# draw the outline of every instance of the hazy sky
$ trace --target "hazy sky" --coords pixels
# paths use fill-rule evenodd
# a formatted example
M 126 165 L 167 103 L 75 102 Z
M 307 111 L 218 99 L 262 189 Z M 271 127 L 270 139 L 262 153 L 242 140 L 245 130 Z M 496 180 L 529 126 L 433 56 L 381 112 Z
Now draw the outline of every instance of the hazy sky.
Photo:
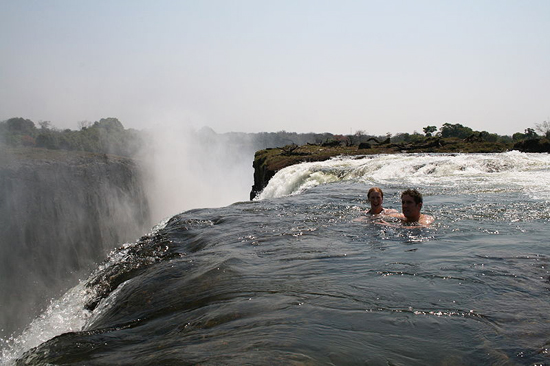
M 77 129 L 80 121 L 95 121 L 105 117 L 116 117 L 128 128 L 140 129 L 175 123 L 196 127 L 209 126 L 217 132 L 246 132 L 277 131 L 350 133 L 359 130 L 375 134 L 421 131 L 424 126 L 458 123 L 477 129 L 509 135 L 548 119 L 550 112 L 550 0 L 544 0 L 385 0 L 375 1 L 231 0 L 161 1 L 117 0 L 0 0 L 0 120 L 18 116 L 38 121 L 46 120 L 61 128 Z

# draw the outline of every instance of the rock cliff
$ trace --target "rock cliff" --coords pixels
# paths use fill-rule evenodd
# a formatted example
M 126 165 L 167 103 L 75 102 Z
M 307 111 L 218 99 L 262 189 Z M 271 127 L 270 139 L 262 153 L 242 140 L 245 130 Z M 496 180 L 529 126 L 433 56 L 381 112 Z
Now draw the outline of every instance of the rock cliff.
M 550 142 L 546 139 L 525 140 L 516 144 L 480 141 L 470 138 L 464 139 L 435 137 L 424 139 L 414 143 L 406 143 L 392 144 L 389 139 L 382 142 L 374 141 L 373 144 L 363 143 L 356 146 L 343 146 L 337 141 L 330 144 L 309 144 L 300 146 L 290 145 L 284 147 L 260 150 L 256 152 L 253 164 L 254 172 L 254 184 L 250 193 L 250 199 L 253 200 L 267 185 L 269 181 L 277 171 L 294 164 L 305 162 L 322 161 L 338 156 L 360 156 L 376 154 L 415 153 L 496 153 L 508 151 L 513 149 L 524 152 L 550 152 Z
M 111 249 L 127 241 L 133 241 L 151 227 L 149 207 L 142 185 L 140 174 L 135 164 L 129 159 L 99 154 L 28 148 L 10 149 L 0 146 L 0 294 L 0 329 L 3 336 L 19 331 L 45 307 L 51 298 L 56 297 L 73 285 L 100 262 Z
M 540 138 L 536 139 L 528 139 L 518 142 L 514 145 L 514 149 L 519 151 L 535 153 L 550 153 L 550 141 L 546 138 Z
M 280 148 L 270 148 L 256 151 L 253 163 L 254 173 L 254 184 L 250 193 L 250 200 L 252 200 L 266 187 L 270 179 L 274 176 L 277 171 L 282 169 L 287 166 L 303 162 L 323 161 L 339 155 L 359 155 L 368 153 L 370 151 L 354 146 L 348 146 L 344 147 L 336 146 L 324 146 L 309 144 L 301 146 L 290 145 Z

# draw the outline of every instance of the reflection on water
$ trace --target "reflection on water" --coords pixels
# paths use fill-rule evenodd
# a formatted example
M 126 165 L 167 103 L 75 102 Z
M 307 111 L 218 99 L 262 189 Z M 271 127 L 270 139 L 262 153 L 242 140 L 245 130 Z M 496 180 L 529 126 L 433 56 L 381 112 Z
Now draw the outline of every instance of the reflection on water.
M 43 322 L 36 322 L 33 329 L 3 348 L 2 361 L 10 363 L 20 356 L 20 364 L 143 365 L 151 364 L 410 365 L 550 365 L 550 250 L 548 245 L 550 210 L 540 181 L 528 186 L 519 182 L 521 177 L 507 183 L 495 178 L 494 174 L 504 175 L 522 155 L 508 154 L 499 161 L 489 156 L 474 162 L 462 157 L 435 157 L 420 164 L 408 160 L 423 177 L 414 182 L 425 195 L 424 210 L 438 219 L 430 228 L 405 229 L 379 225 L 368 220 L 355 222 L 366 207 L 366 192 L 374 175 L 384 176 L 375 182 L 378 186 L 399 170 L 381 163 L 366 180 L 347 180 L 351 172 L 339 167 L 338 182 L 312 187 L 298 195 L 241 203 L 218 209 L 193 210 L 174 217 L 150 235 L 120 249 L 93 276 L 45 313 Z M 385 207 L 399 209 L 399 195 L 411 180 L 398 180 L 384 185 Z M 57 322 L 61 329 L 50 330 L 60 314 L 60 304 L 80 321 Z M 442 171 L 472 177 L 459 187 Z M 26 350 L 56 335 L 60 335 L 24 354 Z M 47 330 L 40 342 L 29 338 Z M 484 173 L 475 177 L 474 169 L 484 169 Z M 330 161 L 322 173 L 332 172 Z
M 123 250 L 118 260 L 88 280 L 96 294 L 86 306 L 93 314 L 82 331 L 61 335 L 22 357 L 22 364 L 60 363 L 75 364 L 254 364 L 483 365 L 548 364 L 550 306 L 548 249 L 543 239 L 549 235 L 546 203 L 506 192 L 425 196 L 425 210 L 438 218 L 430 229 L 404 229 L 353 221 L 365 206 L 365 184 L 339 183 L 320 186 L 296 196 L 249 203 L 240 203 L 221 209 L 195 210 L 175 217 L 159 232 Z M 396 208 L 399 189 L 389 188 L 386 192 L 386 206 Z

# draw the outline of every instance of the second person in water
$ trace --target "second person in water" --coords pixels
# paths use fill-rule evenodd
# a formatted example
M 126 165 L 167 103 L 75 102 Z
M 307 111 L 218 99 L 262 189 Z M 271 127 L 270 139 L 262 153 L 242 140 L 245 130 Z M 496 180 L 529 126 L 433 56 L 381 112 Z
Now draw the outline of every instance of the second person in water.
M 370 203 L 370 208 L 367 212 L 367 214 L 374 215 L 389 215 L 398 213 L 398 211 L 393 209 L 385 209 L 383 206 L 383 192 L 379 187 L 370 188 L 367 194 L 367 197 Z

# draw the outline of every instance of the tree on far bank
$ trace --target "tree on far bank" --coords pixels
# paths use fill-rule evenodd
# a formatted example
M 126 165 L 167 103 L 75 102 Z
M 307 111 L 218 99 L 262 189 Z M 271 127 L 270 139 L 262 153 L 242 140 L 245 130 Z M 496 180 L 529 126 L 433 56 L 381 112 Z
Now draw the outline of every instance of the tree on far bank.
M 525 131 L 525 137 L 528 139 L 534 139 L 538 137 L 539 137 L 535 130 L 531 128 L 527 128 Z
M 523 133 L 518 132 L 514 134 L 513 135 L 512 137 L 514 141 L 529 140 L 536 139 L 539 137 L 535 130 L 531 128 L 527 128 Z
M 535 129 L 541 133 L 545 137 L 550 139 L 550 122 L 548 121 L 543 121 L 543 122 L 539 124 L 535 124 Z
M 426 137 L 431 137 L 433 133 L 437 131 L 437 127 L 435 126 L 429 126 L 431 125 L 424 127 L 423 130 L 425 134 Z
M 8 130 L 14 132 L 22 134 L 31 134 L 35 132 L 36 128 L 35 123 L 30 120 L 19 117 L 15 117 L 17 118 L 12 118 L 6 121 L 7 127 Z
M 19 117 L 15 117 L 0 123 L 0 142 L 13 146 L 32 146 L 34 143 L 34 139 L 37 133 L 36 127 L 33 121 Z
M 471 128 L 464 126 L 460 124 L 455 124 L 445 123 L 440 129 L 441 137 L 455 137 L 463 139 L 470 136 L 475 132 Z

